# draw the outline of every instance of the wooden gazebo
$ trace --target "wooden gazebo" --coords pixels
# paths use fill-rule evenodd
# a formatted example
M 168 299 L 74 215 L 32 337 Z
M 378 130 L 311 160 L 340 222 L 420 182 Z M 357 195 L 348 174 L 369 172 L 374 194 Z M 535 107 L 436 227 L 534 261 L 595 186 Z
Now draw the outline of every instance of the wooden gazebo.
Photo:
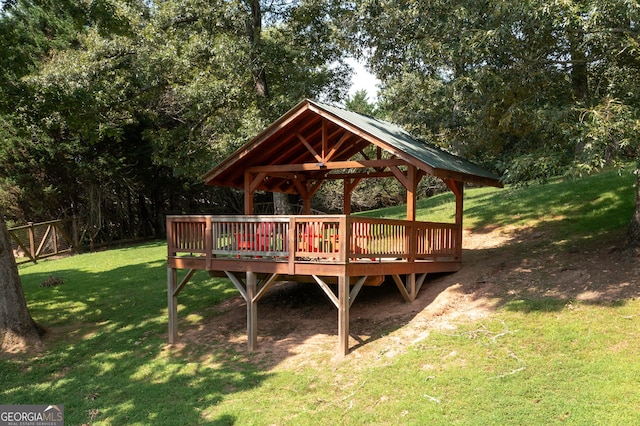
M 498 177 L 474 164 L 414 138 L 404 130 L 390 123 L 322 103 L 304 100 L 261 133 L 205 175 L 205 184 L 244 189 L 244 215 L 167 216 L 169 343 L 177 341 L 177 297 L 196 270 L 205 270 L 214 275 L 228 276 L 247 303 L 248 348 L 253 351 L 257 344 L 257 303 L 273 283 L 283 280 L 311 281 L 318 284 L 338 310 L 339 353 L 347 354 L 349 350 L 349 309 L 363 285 L 378 285 L 390 275 L 407 303 L 413 301 L 428 273 L 457 271 L 461 268 L 463 203 L 464 182 L 501 187 Z M 374 177 L 395 177 L 407 191 L 406 221 L 350 216 L 351 193 L 361 180 Z M 421 178 L 427 174 L 441 178 L 456 197 L 455 223 L 416 222 L 416 189 Z M 255 191 L 281 192 L 299 195 L 303 201 L 303 215 L 253 215 Z M 343 215 L 311 215 L 311 198 L 326 180 L 341 180 L 344 184 Z M 178 284 L 177 269 L 189 269 L 186 275 Z M 337 283 L 337 293 L 331 288 Z

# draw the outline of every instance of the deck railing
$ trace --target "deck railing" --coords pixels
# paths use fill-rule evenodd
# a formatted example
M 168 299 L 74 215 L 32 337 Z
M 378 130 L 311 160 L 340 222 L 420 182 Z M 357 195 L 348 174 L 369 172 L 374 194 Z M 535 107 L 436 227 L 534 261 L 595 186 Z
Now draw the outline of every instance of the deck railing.
M 293 258 L 297 261 L 353 262 L 365 259 L 408 260 L 435 260 L 447 258 L 459 259 L 461 254 L 458 235 L 459 229 L 455 224 L 407 221 L 357 217 L 341 215 L 319 216 L 167 216 L 168 256 L 210 256 L 243 259 L 288 259 Z

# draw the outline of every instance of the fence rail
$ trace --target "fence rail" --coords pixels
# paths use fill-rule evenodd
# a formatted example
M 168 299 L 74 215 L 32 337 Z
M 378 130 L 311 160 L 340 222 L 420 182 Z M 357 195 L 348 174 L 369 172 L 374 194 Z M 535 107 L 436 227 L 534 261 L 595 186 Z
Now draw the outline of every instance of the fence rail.
M 38 223 L 30 223 L 26 225 L 8 229 L 11 240 L 13 253 L 18 264 L 29 262 L 37 263 L 37 260 L 73 251 L 73 243 L 71 238 L 65 227 L 71 222 L 67 220 L 57 220 L 53 221 Z

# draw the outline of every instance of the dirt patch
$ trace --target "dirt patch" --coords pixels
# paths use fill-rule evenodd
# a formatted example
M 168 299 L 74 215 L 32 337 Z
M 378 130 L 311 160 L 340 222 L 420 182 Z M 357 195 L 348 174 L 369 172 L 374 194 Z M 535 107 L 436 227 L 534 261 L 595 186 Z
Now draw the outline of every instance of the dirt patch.
M 287 282 L 279 283 L 267 292 L 258 305 L 258 351 L 251 354 L 246 351 L 246 305 L 240 295 L 210 308 L 212 316 L 195 327 L 182 322 L 179 327 L 183 331 L 178 349 L 188 350 L 193 344 L 201 350 L 230 350 L 242 354 L 266 368 L 294 369 L 336 362 L 353 362 L 356 366 L 365 359 L 368 364 L 390 362 L 393 356 L 403 352 L 411 345 L 426 339 L 433 330 L 454 329 L 462 322 L 476 321 L 489 315 L 498 306 L 520 298 L 551 298 L 568 301 L 576 300 L 588 303 L 607 303 L 640 297 L 640 279 L 639 258 L 623 253 L 616 240 L 595 244 L 561 245 L 543 232 L 526 229 L 511 228 L 482 233 L 464 232 L 464 268 L 455 274 L 434 274 L 428 278 L 414 303 L 406 304 L 391 280 L 378 287 L 364 287 L 350 310 L 350 340 L 351 354 L 346 358 L 336 356 L 337 343 L 337 310 L 316 284 Z

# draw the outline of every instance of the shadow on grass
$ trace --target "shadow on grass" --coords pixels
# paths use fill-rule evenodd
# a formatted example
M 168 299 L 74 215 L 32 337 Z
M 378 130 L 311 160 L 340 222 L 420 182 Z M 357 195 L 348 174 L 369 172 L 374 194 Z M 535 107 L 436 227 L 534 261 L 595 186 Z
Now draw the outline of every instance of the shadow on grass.
M 522 190 L 511 188 L 468 196 L 465 202 L 471 207 L 465 208 L 465 218 L 471 221 L 477 230 L 492 229 L 516 222 L 525 222 L 555 223 L 557 228 L 556 238 L 564 238 L 576 235 L 593 235 L 599 232 L 622 228 L 629 224 L 633 210 L 633 194 L 634 176 L 629 173 L 621 175 L 614 171 L 609 171 L 586 179 L 574 180 L 559 180 L 543 185 L 537 184 Z M 617 180 L 619 184 L 611 184 Z
M 118 249 L 122 256 L 113 267 L 89 267 L 102 258 L 92 254 L 80 257 L 86 264 L 68 268 L 62 259 L 48 269 L 37 266 L 20 268 L 25 291 L 33 317 L 51 330 L 47 351 L 36 356 L 0 359 L 0 396 L 4 403 L 63 403 L 68 424 L 98 423 L 119 424 L 233 424 L 241 414 L 215 411 L 217 406 L 232 395 L 258 387 L 275 373 L 268 371 L 318 335 L 328 336 L 319 346 L 308 348 L 334 354 L 337 344 L 337 312 L 315 284 L 287 284 L 271 289 L 259 303 L 259 349 L 266 352 L 255 354 L 246 352 L 246 307 L 228 280 L 213 279 L 199 272 L 179 296 L 181 344 L 171 349 L 166 344 L 166 254 L 164 242 L 146 247 L 155 253 L 151 258 L 139 259 L 137 250 Z M 474 224 L 474 233 L 513 223 L 515 217 L 537 223 L 512 235 L 510 240 L 500 248 L 465 251 L 463 270 L 455 274 L 437 276 L 426 282 L 416 301 L 406 305 L 392 284 L 363 289 L 351 310 L 351 329 L 356 351 L 397 330 L 431 307 L 434 317 L 443 313 L 434 308 L 439 297 L 456 286 L 458 294 L 469 299 L 498 300 L 486 309 L 503 308 L 524 313 L 561 311 L 572 299 L 594 304 L 624 303 L 624 298 L 638 292 L 631 284 L 638 281 L 631 264 L 619 264 L 632 273 L 614 276 L 600 265 L 614 270 L 619 254 L 601 246 L 610 242 L 587 241 L 595 234 L 623 228 L 631 213 L 633 192 L 628 185 L 612 185 L 605 180 L 619 177 L 605 174 L 594 181 L 560 182 L 528 189 L 526 196 L 510 190 L 470 195 L 466 215 Z M 39 284 L 51 274 L 62 277 L 64 285 L 40 289 Z
M 36 356 L 22 356 L 0 359 L 0 394 L 4 404 L 60 404 L 65 406 L 65 419 L 68 424 L 92 424 L 102 422 L 106 424 L 234 424 L 236 415 L 216 412 L 214 407 L 229 395 L 259 386 L 270 374 L 260 371 L 245 355 L 220 352 L 202 354 L 168 347 L 166 343 L 166 265 L 161 258 L 137 262 L 133 260 L 124 266 L 100 273 L 91 273 L 81 267 L 77 269 L 55 269 L 55 265 L 48 265 L 52 272 L 30 272 L 38 268 L 22 268 L 21 276 L 32 317 L 50 330 L 46 340 L 48 349 Z M 203 278 L 195 279 L 190 290 L 181 294 L 182 314 L 188 316 L 224 299 L 234 290 L 227 282 L 210 279 L 204 274 Z M 65 281 L 61 286 L 42 288 L 38 284 L 51 274 L 61 277 Z M 101 260 L 99 256 L 92 254 L 76 257 L 88 263 Z M 164 253 L 164 243 L 158 243 L 159 253 Z M 60 266 L 69 263 L 58 259 Z M 140 251 L 131 250 L 133 256 Z
M 525 299 L 523 298 L 509 301 L 504 304 L 504 308 L 508 311 L 528 313 L 533 312 L 557 312 L 566 308 L 568 302 L 565 300 L 561 300 L 553 298 L 544 297 L 539 299 Z

